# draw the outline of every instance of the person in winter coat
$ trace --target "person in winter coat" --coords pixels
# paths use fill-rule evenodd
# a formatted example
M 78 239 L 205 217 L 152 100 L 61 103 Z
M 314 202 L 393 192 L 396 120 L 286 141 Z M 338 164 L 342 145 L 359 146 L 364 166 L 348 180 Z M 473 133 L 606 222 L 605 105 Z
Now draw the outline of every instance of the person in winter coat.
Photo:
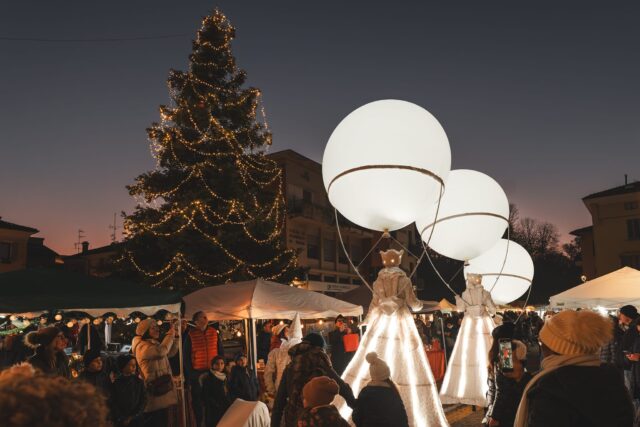
M 106 372 L 100 350 L 96 348 L 87 350 L 84 355 L 83 358 L 84 369 L 80 375 L 80 379 L 93 385 L 108 399 L 111 393 L 112 380 L 109 372 Z
M 274 327 L 274 331 L 279 331 L 280 338 L 282 342 L 280 347 L 271 351 L 269 354 L 264 373 L 264 379 L 266 391 L 270 396 L 275 397 L 278 388 L 284 371 L 291 360 L 288 352 L 291 347 L 298 344 L 302 341 L 302 327 L 299 315 L 297 312 L 290 327 L 285 324 Z
M 613 366 L 600 363 L 598 350 L 611 339 L 612 333 L 609 320 L 596 313 L 588 311 L 564 311 L 548 319 L 540 334 L 543 356 L 542 369 L 529 383 L 526 387 L 516 415 L 515 427 L 544 427 L 631 426 L 635 418 L 632 404 L 622 378 Z
M 349 385 L 344 382 L 332 367 L 330 360 L 324 350 L 324 339 L 318 333 L 309 333 L 300 344 L 293 346 L 289 351 L 291 361 L 284 372 L 275 399 L 271 422 L 271 427 L 280 427 L 284 415 L 284 427 L 296 427 L 298 418 L 304 409 L 302 392 L 305 384 L 312 378 L 320 376 L 326 376 L 334 380 L 339 385 L 339 393 L 351 408 L 355 407 L 356 400 Z
M 487 393 L 487 409 L 484 423 L 489 426 L 512 426 L 515 420 L 516 413 L 525 388 L 531 378 L 530 374 L 524 371 L 527 357 L 527 347 L 522 341 L 512 340 L 513 372 L 502 372 L 499 363 L 499 339 L 512 339 L 514 330 L 512 323 L 506 323 L 495 328 L 492 332 L 493 341 L 488 356 L 489 363 L 488 370 L 488 377 L 489 389 Z
M 193 408 L 197 426 L 201 425 L 204 418 L 204 400 L 199 383 L 199 378 L 210 370 L 212 359 L 222 353 L 222 340 L 220 335 L 216 329 L 208 324 L 208 318 L 204 312 L 200 311 L 193 315 L 192 320 L 196 327 L 188 328 L 184 342 L 184 346 L 183 350 L 184 354 L 185 376 L 190 388 Z
M 640 315 L 635 307 L 631 305 L 625 305 L 619 309 L 618 318 L 619 324 L 623 332 L 620 341 L 620 352 L 624 353 L 629 352 L 633 352 L 633 348 L 636 338 L 638 338 L 639 334 L 637 330 L 632 324 L 638 321 Z M 625 384 L 631 394 L 632 382 L 632 363 L 625 357 L 623 357 L 623 371 Z
M 225 362 L 223 356 L 217 356 L 213 359 L 210 371 L 204 374 L 200 378 L 200 385 L 203 393 L 205 414 L 205 425 L 213 427 L 217 425 L 231 404 L 227 383 L 227 378 L 225 372 Z
M 155 319 L 149 318 L 140 322 L 136 329 L 136 335 L 132 342 L 132 351 L 139 366 L 141 375 L 144 381 L 147 394 L 147 400 L 144 412 L 147 425 L 158 427 L 167 426 L 169 414 L 168 408 L 178 404 L 178 398 L 173 383 L 171 367 L 168 358 L 174 355 L 178 350 L 178 342 L 175 338 L 176 330 L 174 324 L 160 342 L 160 329 Z
M 343 337 L 351 331 L 346 325 L 344 316 L 340 315 L 335 318 L 335 327 L 333 331 L 329 332 L 329 344 L 331 348 L 331 360 L 334 370 L 341 376 L 348 364 L 349 358 L 345 350 Z
M 28 359 L 28 362 L 35 368 L 48 375 L 57 375 L 67 378 L 71 377 L 68 358 L 64 351 L 67 345 L 67 341 L 63 333 L 56 326 L 50 326 L 39 330 L 28 333 L 25 337 L 25 345 L 35 349 L 35 354 Z
M 369 368 L 371 380 L 361 391 L 358 397 L 357 403 L 352 414 L 352 419 L 357 427 L 408 427 L 408 417 L 401 397 L 394 383 L 390 378 L 390 369 L 384 360 L 378 358 L 378 355 L 374 352 L 366 354 L 366 359 L 370 366 Z
M 255 373 L 248 365 L 248 360 L 246 355 L 240 354 L 236 358 L 236 366 L 232 369 L 229 382 L 229 390 L 232 400 L 238 398 L 248 401 L 257 401 L 259 396 L 259 384 Z
M 263 323 L 262 328 L 258 333 L 256 338 L 257 352 L 257 357 L 259 361 L 261 359 L 266 362 L 270 351 L 271 344 L 273 323 L 271 320 L 267 320 L 267 321 Z
M 313 378 L 304 385 L 302 392 L 304 409 L 298 418 L 297 427 L 349 427 L 349 423 L 343 419 L 335 406 L 331 404 L 339 390 L 338 384 L 331 378 L 323 376 Z
M 129 355 L 118 355 L 116 362 L 120 374 L 113 383 L 111 397 L 109 403 L 111 410 L 112 417 L 116 427 L 142 427 L 144 422 L 143 415 L 146 402 L 146 394 L 144 384 L 137 374 L 137 364 L 135 358 Z

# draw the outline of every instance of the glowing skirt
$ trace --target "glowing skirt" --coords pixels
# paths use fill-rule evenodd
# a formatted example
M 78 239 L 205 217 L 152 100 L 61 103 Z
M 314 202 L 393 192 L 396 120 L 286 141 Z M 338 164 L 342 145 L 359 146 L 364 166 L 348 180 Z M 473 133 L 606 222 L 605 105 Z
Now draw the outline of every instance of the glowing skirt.
M 469 307 L 463 321 L 447 367 L 440 394 L 442 404 L 454 404 L 458 403 L 483 407 L 487 406 L 486 397 L 488 389 L 488 354 L 492 340 L 491 333 L 495 325 L 489 314 L 469 312 L 476 307 Z
M 376 309 L 371 313 L 370 322 L 357 351 L 341 377 L 351 386 L 356 397 L 364 386 L 370 381 L 369 364 L 365 359 L 366 354 L 373 351 L 388 364 L 391 372 L 391 378 L 397 386 L 403 401 L 408 417 L 409 425 L 415 427 L 448 426 L 438 394 L 438 390 L 427 359 L 424 347 L 417 330 L 412 316 L 408 308 L 403 307 L 391 315 L 387 315 Z M 350 419 L 351 411 L 343 399 L 338 396 L 335 403 L 344 419 Z

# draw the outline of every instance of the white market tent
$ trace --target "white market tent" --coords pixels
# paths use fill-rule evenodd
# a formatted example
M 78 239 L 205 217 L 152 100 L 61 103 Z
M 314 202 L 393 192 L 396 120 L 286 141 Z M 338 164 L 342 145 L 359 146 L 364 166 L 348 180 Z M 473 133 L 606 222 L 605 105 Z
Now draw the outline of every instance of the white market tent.
M 250 281 L 240 282 L 203 288 L 184 297 L 184 301 L 186 305 L 186 315 L 190 316 L 199 311 L 205 312 L 209 320 L 275 319 L 292 319 L 297 312 L 301 319 L 323 318 L 336 316 L 340 314 L 347 316 L 360 316 L 363 312 L 362 307 L 315 292 L 297 288 L 259 279 L 255 279 Z
M 362 307 L 315 292 L 297 288 L 259 279 L 249 281 L 239 282 L 203 288 L 184 297 L 186 315 L 190 316 L 199 311 L 203 311 L 207 316 L 209 320 L 245 320 L 245 326 L 247 333 L 247 345 L 249 359 L 255 368 L 257 362 L 256 347 L 256 319 L 292 319 L 297 312 L 302 319 L 334 317 L 340 314 L 344 316 L 360 316 L 363 312 Z
M 600 307 L 614 309 L 629 304 L 637 306 L 640 305 L 640 271 L 629 267 L 623 267 L 623 268 L 589 281 L 551 297 L 550 302 L 551 308 L 563 308 L 572 309 L 577 308 Z

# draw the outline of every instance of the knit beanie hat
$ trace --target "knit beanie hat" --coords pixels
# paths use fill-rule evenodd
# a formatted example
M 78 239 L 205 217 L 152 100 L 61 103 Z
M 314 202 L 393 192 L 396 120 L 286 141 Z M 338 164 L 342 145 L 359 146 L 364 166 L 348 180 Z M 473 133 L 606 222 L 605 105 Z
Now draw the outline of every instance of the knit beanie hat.
M 136 335 L 140 336 L 144 336 L 146 332 L 150 329 L 152 325 L 156 324 L 156 320 L 155 320 L 151 318 L 147 318 L 139 322 L 136 328 Z
M 619 312 L 624 315 L 632 319 L 634 319 L 638 317 L 638 311 L 635 306 L 631 305 L 625 305 L 619 309 Z
M 127 364 L 134 358 L 132 355 L 126 354 L 122 354 L 117 357 L 116 361 L 116 365 L 119 371 L 122 372 L 122 371 Z
M 316 347 L 324 348 L 325 347 L 325 343 L 324 339 L 320 334 L 312 332 L 308 334 L 304 337 L 303 341 L 307 342 L 312 345 Z
M 370 373 L 371 381 L 378 382 L 387 380 L 390 376 L 390 370 L 386 362 L 378 357 L 377 352 L 371 352 L 366 355 L 366 359 L 370 364 Z
M 32 348 L 36 348 L 40 346 L 46 346 L 50 344 L 61 332 L 58 328 L 54 326 L 49 326 L 36 331 L 29 332 L 25 337 L 24 341 L 26 345 Z
M 556 353 L 563 355 L 571 355 L 594 354 L 605 344 L 611 340 L 613 332 L 611 326 L 611 322 L 606 318 L 596 313 L 588 311 L 573 311 L 568 310 L 562 312 L 548 319 L 540 332 L 539 337 L 543 344 Z
M 88 350 L 87 350 L 83 357 L 83 363 L 85 367 L 89 365 L 92 361 L 102 356 L 99 349 L 97 348 L 92 348 Z
M 338 393 L 339 391 L 339 386 L 334 380 L 326 376 L 321 376 L 313 378 L 305 384 L 302 391 L 303 397 L 306 401 L 306 407 L 315 407 L 330 404 Z

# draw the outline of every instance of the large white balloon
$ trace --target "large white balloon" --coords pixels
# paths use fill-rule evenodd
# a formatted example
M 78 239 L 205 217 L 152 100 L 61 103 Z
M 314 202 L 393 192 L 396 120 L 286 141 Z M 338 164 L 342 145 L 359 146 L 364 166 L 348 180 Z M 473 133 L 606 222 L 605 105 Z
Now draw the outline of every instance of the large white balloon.
M 323 178 L 330 202 L 340 213 L 355 224 L 378 231 L 399 229 L 413 222 L 421 208 L 436 201 L 439 196 L 442 183 L 446 179 L 450 169 L 451 155 L 448 139 L 440 123 L 426 110 L 414 104 L 398 100 L 382 100 L 370 103 L 358 108 L 341 121 L 332 134 L 324 151 L 323 164 Z
M 508 224 L 509 207 L 507 197 L 498 183 L 487 175 L 477 171 L 463 169 L 451 171 L 446 182 L 445 191 L 438 210 L 438 203 L 425 206 L 415 222 L 422 239 L 434 250 L 447 257 L 464 261 L 477 257 L 491 248 L 503 236 Z M 437 220 L 434 226 L 437 211 Z
M 482 286 L 491 293 L 493 299 L 496 304 L 507 304 L 521 297 L 527 290 L 531 284 L 534 274 L 534 266 L 531 257 L 523 247 L 512 241 L 502 239 L 485 253 L 471 260 L 464 269 L 465 276 L 470 273 L 483 275 Z M 507 257 L 503 270 L 502 266 L 505 261 L 505 253 Z

